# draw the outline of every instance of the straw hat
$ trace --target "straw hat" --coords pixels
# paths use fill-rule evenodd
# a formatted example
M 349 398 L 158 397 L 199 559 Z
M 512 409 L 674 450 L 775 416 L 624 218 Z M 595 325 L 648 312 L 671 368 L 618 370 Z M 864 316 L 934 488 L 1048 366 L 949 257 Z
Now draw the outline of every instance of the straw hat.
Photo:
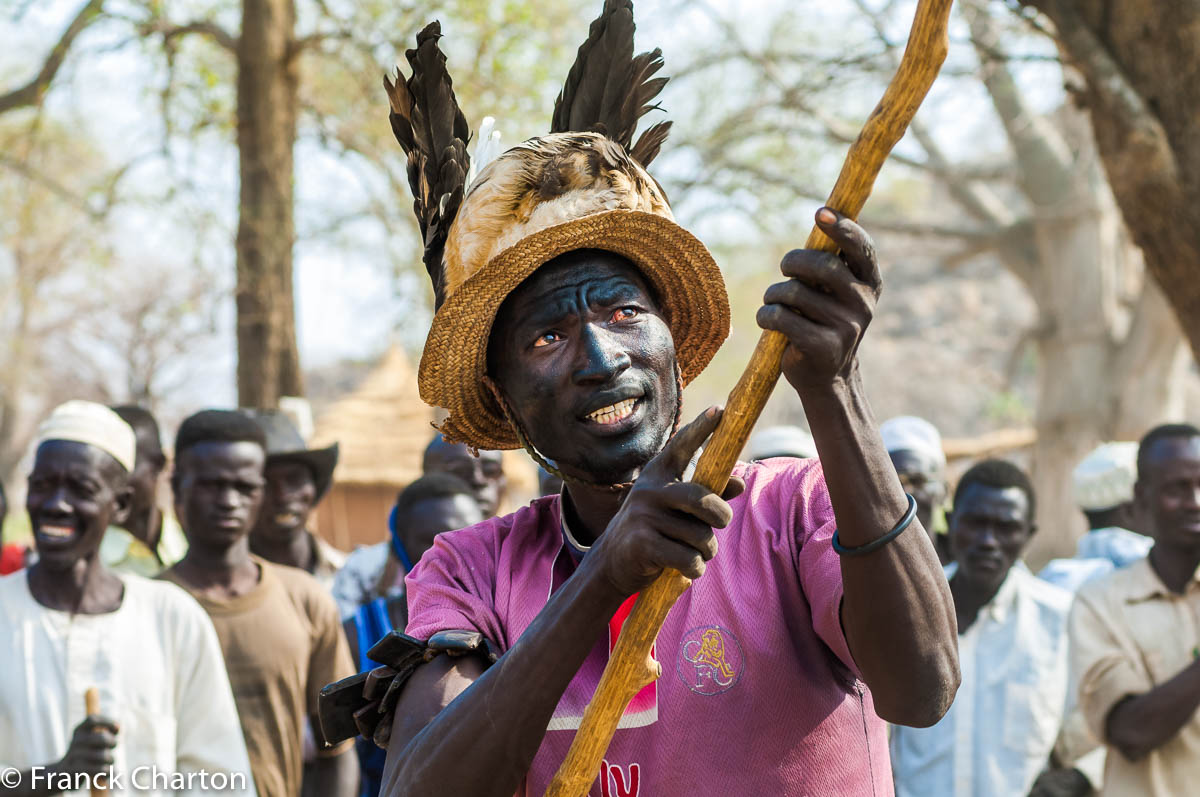
M 594 247 L 627 257 L 644 275 L 658 296 L 674 338 L 681 375 L 685 385 L 705 368 L 729 332 L 730 314 L 723 278 L 710 253 L 698 239 L 675 223 L 665 196 L 655 181 L 617 143 L 598 133 L 559 133 L 533 139 L 506 152 L 483 170 L 467 194 L 448 234 L 444 263 L 445 301 L 435 315 L 420 364 L 419 387 L 422 399 L 450 412 L 441 429 L 447 437 L 484 449 L 519 448 L 518 440 L 484 383 L 491 326 L 504 299 L 545 262 L 569 251 Z
M 441 25 L 433 21 L 417 35 L 417 46 L 405 53 L 413 73 L 385 79 L 392 130 L 408 157 L 408 176 L 424 244 L 423 260 L 431 279 L 437 309 L 420 364 L 418 382 L 422 399 L 449 412 L 440 429 L 447 439 L 482 449 L 519 448 L 518 438 L 488 387 L 487 352 L 493 321 L 504 299 L 543 264 L 562 254 L 579 249 L 602 249 L 625 257 L 640 269 L 655 291 L 674 337 L 681 376 L 685 385 L 705 367 L 729 332 L 729 309 L 724 283 L 712 256 L 700 241 L 676 224 L 661 186 L 645 171 L 666 139 L 672 122 L 655 123 L 634 140 L 641 117 L 660 108 L 654 101 L 668 79 L 654 76 L 664 66 L 660 49 L 634 55 L 633 0 L 605 0 L 601 14 L 591 25 L 554 107 L 549 135 L 529 140 L 485 164 L 480 151 L 498 149 L 498 134 L 489 132 L 473 163 L 466 146 L 472 135 L 456 98 L 439 42 Z

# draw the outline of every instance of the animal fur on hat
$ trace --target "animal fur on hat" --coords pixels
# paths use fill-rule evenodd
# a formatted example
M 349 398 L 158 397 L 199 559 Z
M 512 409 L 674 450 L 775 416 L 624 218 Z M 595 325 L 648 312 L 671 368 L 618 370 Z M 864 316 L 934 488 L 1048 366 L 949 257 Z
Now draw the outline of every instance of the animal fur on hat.
M 442 36 L 440 22 L 432 22 L 417 35 L 417 46 L 405 53 L 413 73 L 406 81 L 398 68 L 394 81 L 384 76 L 393 132 L 408 157 L 408 176 L 424 244 L 423 260 L 430 277 L 437 309 L 451 290 L 463 281 L 447 274 L 446 243 L 464 197 L 470 162 L 467 146 L 472 134 L 458 105 L 444 55 L 437 44 Z M 624 173 L 620 163 L 631 158 L 645 168 L 658 154 L 673 124 L 668 121 L 652 125 L 633 143 L 639 118 L 660 107 L 653 102 L 669 79 L 652 77 L 664 66 L 660 50 L 633 55 L 634 20 L 632 0 L 605 0 L 602 12 L 592 24 L 555 104 L 550 133 L 595 132 L 616 146 L 591 148 L 607 165 L 610 173 Z M 528 183 L 554 196 L 595 186 L 570 182 L 570 175 L 597 175 L 599 163 L 573 169 L 567 165 L 531 163 L 520 167 L 529 171 Z M 512 239 L 503 235 L 504 209 L 513 205 L 502 201 L 490 221 L 479 223 L 479 230 L 494 229 L 498 232 L 490 238 Z M 579 198 L 600 210 L 619 207 L 613 199 L 622 189 L 616 185 L 610 198 Z M 537 138 L 520 146 L 537 150 Z M 465 262 L 462 253 L 453 260 Z M 518 218 L 528 222 L 530 213 Z

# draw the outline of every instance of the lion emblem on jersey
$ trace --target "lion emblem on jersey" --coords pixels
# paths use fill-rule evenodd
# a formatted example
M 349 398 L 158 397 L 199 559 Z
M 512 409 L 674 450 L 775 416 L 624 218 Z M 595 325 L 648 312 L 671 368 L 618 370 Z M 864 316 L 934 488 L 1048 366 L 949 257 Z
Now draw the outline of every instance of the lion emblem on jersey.
M 728 629 L 715 625 L 697 627 L 686 633 L 680 645 L 677 667 L 677 674 L 693 692 L 708 696 L 719 694 L 728 690 L 739 680 L 743 669 L 743 657 L 740 644 L 734 635 Z

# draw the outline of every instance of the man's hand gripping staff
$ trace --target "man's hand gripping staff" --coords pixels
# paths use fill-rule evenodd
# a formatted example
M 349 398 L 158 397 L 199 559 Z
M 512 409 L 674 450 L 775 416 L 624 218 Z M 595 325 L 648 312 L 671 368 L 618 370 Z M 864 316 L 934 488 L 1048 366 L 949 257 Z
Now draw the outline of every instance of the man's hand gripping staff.
M 937 75 L 947 51 L 947 29 L 951 0 L 920 0 L 906 50 L 896 74 L 851 149 L 826 206 L 842 216 L 821 212 L 804 248 L 834 253 L 843 246 L 853 281 L 830 261 L 818 262 L 806 254 L 785 257 L 784 270 L 794 280 L 771 287 L 766 298 L 771 304 L 759 313 L 765 330 L 741 379 L 734 388 L 711 441 L 699 461 L 693 481 L 716 494 L 723 494 L 736 461 L 783 368 L 802 396 L 807 377 L 853 380 L 854 352 L 879 292 L 879 280 L 868 240 L 850 220 L 858 215 L 888 154 L 902 136 Z M 626 705 L 640 689 L 660 674 L 661 669 L 649 653 L 671 606 L 691 582 L 681 571 L 669 567 L 641 594 L 623 630 L 567 756 L 546 793 L 548 797 L 582 797 L 594 781 L 602 759 Z M 799 316 L 786 306 L 798 303 L 806 309 Z M 862 245 L 853 253 L 848 245 L 856 241 Z

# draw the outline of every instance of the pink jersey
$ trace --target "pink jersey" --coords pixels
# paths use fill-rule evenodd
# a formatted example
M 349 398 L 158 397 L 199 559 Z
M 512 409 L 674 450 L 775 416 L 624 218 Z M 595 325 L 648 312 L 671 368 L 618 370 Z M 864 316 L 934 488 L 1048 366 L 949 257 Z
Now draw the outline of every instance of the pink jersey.
M 747 484 L 746 492 L 732 502 L 733 522 L 718 534 L 720 549 L 705 573 L 674 605 L 658 637 L 655 654 L 663 669 L 663 677 L 636 697 L 621 721 L 589 797 L 698 797 L 708 795 L 889 795 L 893 793 L 885 727 L 851 658 L 839 619 L 842 585 L 839 562 L 830 542 L 836 524 L 819 461 L 779 458 L 736 468 Z M 410 615 L 408 633 L 421 639 L 446 629 L 475 629 L 507 651 L 577 565 L 560 527 L 558 496 L 540 499 L 511 515 L 440 536 L 407 580 Z M 609 655 L 615 629 L 597 644 L 561 698 L 520 793 L 540 797 L 564 757 Z

